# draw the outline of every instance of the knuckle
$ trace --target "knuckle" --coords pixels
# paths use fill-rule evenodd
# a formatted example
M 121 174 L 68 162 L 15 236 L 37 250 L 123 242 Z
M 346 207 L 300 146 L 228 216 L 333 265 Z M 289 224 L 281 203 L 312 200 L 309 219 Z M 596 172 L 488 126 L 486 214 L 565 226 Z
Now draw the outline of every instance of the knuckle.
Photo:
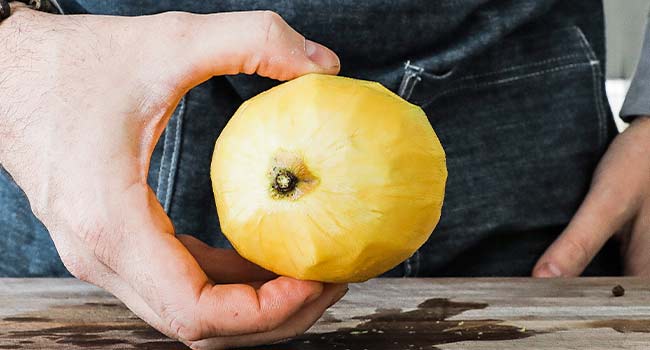
M 202 339 L 202 329 L 192 316 L 192 313 L 187 311 L 182 311 L 167 315 L 166 319 L 167 319 L 168 328 L 177 339 L 184 341 L 194 342 Z
M 271 311 L 261 303 L 258 300 L 257 304 L 252 311 L 252 318 L 249 326 L 251 331 L 257 333 L 262 333 L 271 331 L 275 329 L 286 320 L 286 317 L 278 317 L 279 315 L 275 312 Z M 258 298 L 257 291 L 252 287 L 250 286 L 240 292 L 245 293 L 241 297 L 250 300 L 255 300 Z
M 262 28 L 261 33 L 261 37 L 262 41 L 261 44 L 265 46 L 270 45 L 279 38 L 283 28 L 287 24 L 280 15 L 272 11 L 267 10 L 260 13 L 261 18 L 259 22 Z
M 571 237 L 567 237 L 565 241 L 569 248 L 571 255 L 572 260 L 580 264 L 586 264 L 590 259 L 590 255 L 587 248 L 583 242 Z
M 272 11 L 267 10 L 257 12 L 258 18 L 254 19 L 258 26 L 257 32 L 253 37 L 252 42 L 254 49 L 249 53 L 239 69 L 241 73 L 250 74 L 265 71 L 267 63 L 265 58 L 269 56 L 269 51 L 278 46 L 278 41 L 282 36 L 282 29 L 286 24 L 279 14 Z

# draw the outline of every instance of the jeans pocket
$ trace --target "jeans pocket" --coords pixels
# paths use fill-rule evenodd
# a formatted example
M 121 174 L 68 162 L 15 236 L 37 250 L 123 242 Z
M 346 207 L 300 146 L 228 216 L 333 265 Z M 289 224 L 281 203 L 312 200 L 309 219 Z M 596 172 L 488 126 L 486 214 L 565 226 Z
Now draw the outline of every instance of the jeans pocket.
M 433 74 L 424 67 L 410 100 L 422 106 L 445 148 L 449 175 L 442 217 L 436 231 L 419 254 L 420 274 L 427 274 L 454 260 L 467 249 L 491 241 L 513 237 L 513 233 L 521 232 L 520 238 L 534 240 L 546 232 L 554 234 L 569 221 L 587 191 L 592 173 L 611 136 L 609 117 L 603 86 L 602 66 L 579 27 L 567 27 L 553 32 L 534 36 L 521 36 L 509 39 L 479 56 L 461 63 L 446 75 Z M 500 260 L 533 261 L 542 252 L 538 249 L 508 251 L 504 248 Z

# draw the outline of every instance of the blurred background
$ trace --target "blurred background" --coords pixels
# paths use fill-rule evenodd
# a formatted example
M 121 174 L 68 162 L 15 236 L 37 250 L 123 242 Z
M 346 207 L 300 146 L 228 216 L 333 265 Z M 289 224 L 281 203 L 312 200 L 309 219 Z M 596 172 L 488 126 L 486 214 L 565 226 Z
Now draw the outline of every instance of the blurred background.
M 629 85 L 629 80 L 633 75 L 639 56 L 643 39 L 650 6 L 650 0 L 604 0 L 606 17 L 607 33 L 607 84 L 607 93 L 620 130 L 626 126 L 617 117 Z

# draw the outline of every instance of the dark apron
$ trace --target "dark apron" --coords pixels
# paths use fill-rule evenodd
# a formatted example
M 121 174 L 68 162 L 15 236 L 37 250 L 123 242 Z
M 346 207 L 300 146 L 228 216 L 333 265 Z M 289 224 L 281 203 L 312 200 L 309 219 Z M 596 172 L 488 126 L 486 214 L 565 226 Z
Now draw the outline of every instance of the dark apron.
M 116 1 L 61 1 L 68 12 L 123 15 L 142 15 L 177 9 L 201 13 L 263 9 L 275 10 L 300 33 L 333 49 L 341 56 L 342 75 L 378 81 L 424 108 L 446 151 L 449 176 L 441 222 L 427 243 L 412 257 L 386 275 L 393 276 L 494 276 L 529 275 L 538 257 L 566 226 L 586 193 L 595 166 L 616 131 L 604 91 L 604 35 L 602 5 L 599 0 L 572 1 L 540 0 L 390 1 L 288 1 Z M 220 231 L 208 173 L 214 141 L 241 102 L 277 83 L 268 79 L 245 75 L 214 78 L 190 91 L 180 103 L 154 153 L 149 180 L 179 233 L 190 233 L 215 246 L 230 247 Z M 0 176 L 0 189 L 15 197 L 14 209 L 24 212 L 13 224 L 20 234 L 34 236 L 32 249 L 44 252 L 41 265 L 28 270 L 2 267 L 7 261 L 0 261 L 0 275 L 58 275 L 65 274 L 43 227 L 34 222 L 22 194 Z M 620 275 L 620 259 L 616 245 L 611 241 L 588 268 L 586 274 Z M 3 216 L 0 221 L 13 222 Z

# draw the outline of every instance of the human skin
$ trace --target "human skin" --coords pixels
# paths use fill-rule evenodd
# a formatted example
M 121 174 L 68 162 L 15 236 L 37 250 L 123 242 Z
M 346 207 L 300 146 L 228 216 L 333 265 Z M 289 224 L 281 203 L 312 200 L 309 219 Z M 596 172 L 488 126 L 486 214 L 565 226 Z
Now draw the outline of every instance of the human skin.
M 102 16 L 54 16 L 16 7 L 14 15 L 0 24 L 0 162 L 26 193 L 36 215 L 46 225 L 66 267 L 77 277 L 107 289 L 158 330 L 195 348 L 221 348 L 272 342 L 302 333 L 345 292 L 345 287 L 273 276 L 229 251 L 211 248 L 188 236 L 177 234 L 146 182 L 150 154 L 179 98 L 192 87 L 216 75 L 246 73 L 286 80 L 311 72 L 337 74 L 339 61 L 330 50 L 308 43 L 272 12 L 202 15 L 175 13 L 130 18 Z M 642 117 L 616 138 L 598 167 L 588 196 L 569 226 L 541 258 L 532 273 L 534 277 L 578 276 L 608 238 L 618 232 L 624 243 L 625 268 L 628 274 L 650 276 L 650 118 Z
M 0 162 L 28 196 L 32 210 L 48 229 L 65 266 L 75 277 L 99 286 L 114 294 L 141 318 L 165 334 L 198 349 L 234 347 L 273 342 L 295 336 L 309 328 L 327 308 L 343 296 L 348 287 L 276 276 L 242 259 L 232 251 L 212 248 L 191 237 L 178 234 L 146 181 L 152 151 L 179 99 L 191 88 L 213 76 L 242 73 L 287 80 L 312 72 L 334 74 L 339 72 L 339 60 L 331 50 L 307 40 L 272 12 L 248 12 L 199 15 L 177 12 L 137 17 L 96 16 L 92 15 L 56 16 L 16 6 L 11 16 L 0 24 Z
M 570 277 L 580 275 L 588 264 L 607 241 L 613 237 L 621 238 L 624 271 L 626 275 L 650 277 L 650 117 L 643 116 L 634 120 L 626 130 L 615 138 L 596 169 L 589 192 L 579 209 L 565 230 L 540 258 L 533 271 L 532 275 L 536 277 Z

